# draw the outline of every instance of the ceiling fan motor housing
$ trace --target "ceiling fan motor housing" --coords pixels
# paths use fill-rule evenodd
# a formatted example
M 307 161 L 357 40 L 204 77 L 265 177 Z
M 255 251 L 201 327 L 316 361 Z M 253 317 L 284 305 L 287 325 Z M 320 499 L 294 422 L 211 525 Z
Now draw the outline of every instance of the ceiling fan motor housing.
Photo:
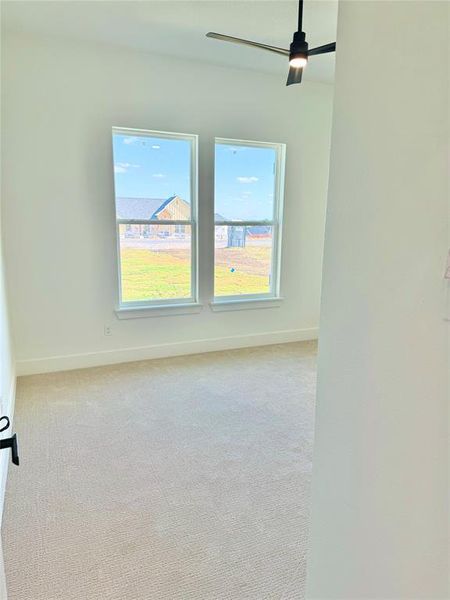
M 292 43 L 290 45 L 290 54 L 289 59 L 291 60 L 297 58 L 301 58 L 308 59 L 308 44 L 305 39 L 305 33 L 301 31 L 298 31 L 294 34 Z

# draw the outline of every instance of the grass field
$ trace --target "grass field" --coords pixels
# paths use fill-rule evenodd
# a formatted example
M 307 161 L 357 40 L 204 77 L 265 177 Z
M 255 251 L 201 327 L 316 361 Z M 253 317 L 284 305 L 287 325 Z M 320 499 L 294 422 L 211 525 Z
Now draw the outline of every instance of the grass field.
M 186 298 L 190 296 L 190 266 L 188 250 L 171 250 L 151 251 L 146 249 L 123 247 L 121 253 L 122 298 L 124 302 L 152 299 Z M 265 293 L 269 291 L 270 255 L 271 251 L 270 247 L 256 246 L 248 246 L 244 248 L 224 248 L 216 250 L 215 295 L 223 295 Z

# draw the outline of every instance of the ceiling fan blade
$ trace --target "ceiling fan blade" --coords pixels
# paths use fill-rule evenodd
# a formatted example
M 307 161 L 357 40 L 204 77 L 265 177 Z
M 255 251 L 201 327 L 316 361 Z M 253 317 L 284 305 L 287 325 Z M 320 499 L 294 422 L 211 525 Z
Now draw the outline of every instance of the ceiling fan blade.
M 336 42 L 331 43 L 327 44 L 314 48 L 310 49 L 308 52 L 308 56 L 318 55 L 333 52 L 336 50 Z
M 289 56 L 289 50 L 260 43 L 247 40 L 235 37 L 217 33 L 213 32 L 209 32 L 205 35 L 207 37 L 233 43 L 251 46 L 272 52 L 278 54 L 285 56 Z
M 287 86 L 294 84 L 300 83 L 302 81 L 303 67 L 292 67 L 292 65 L 289 69 L 288 77 L 286 85 Z

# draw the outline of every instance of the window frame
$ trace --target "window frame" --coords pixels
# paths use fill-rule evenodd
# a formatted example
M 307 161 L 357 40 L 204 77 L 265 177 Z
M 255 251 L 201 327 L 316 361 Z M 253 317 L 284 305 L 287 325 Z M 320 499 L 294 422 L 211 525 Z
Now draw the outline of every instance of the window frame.
M 198 277 L 198 138 L 198 134 L 192 134 L 132 128 L 112 126 L 112 141 L 115 134 L 140 137 L 156 137 L 166 139 L 172 139 L 188 141 L 190 145 L 190 220 L 117 219 L 117 196 L 115 187 L 115 177 L 113 177 L 114 185 L 114 197 L 116 232 L 117 265 L 118 273 L 118 311 L 130 311 L 142 309 L 156 309 L 192 306 L 198 305 L 199 284 Z M 122 280 L 120 234 L 120 225 L 176 225 L 190 226 L 191 232 L 191 276 L 190 287 L 191 295 L 186 298 L 165 298 L 131 301 L 122 301 Z M 114 166 L 114 155 L 112 163 Z
M 276 154 L 274 180 L 274 196 L 272 220 L 251 220 L 247 221 L 233 220 L 225 220 L 217 221 L 214 217 L 214 240 L 215 240 L 215 226 L 268 226 L 272 227 L 272 246 L 270 291 L 266 293 L 252 294 L 215 295 L 215 253 L 216 249 L 214 241 L 214 249 L 213 300 L 212 305 L 222 305 L 240 303 L 250 306 L 252 302 L 275 300 L 281 300 L 281 254 L 285 183 L 286 144 L 282 143 L 266 142 L 218 137 L 214 138 L 214 157 L 217 144 L 235 146 L 266 148 L 272 148 Z M 216 214 L 215 197 L 214 189 L 214 215 Z M 216 172 L 216 164 L 214 160 L 214 172 Z

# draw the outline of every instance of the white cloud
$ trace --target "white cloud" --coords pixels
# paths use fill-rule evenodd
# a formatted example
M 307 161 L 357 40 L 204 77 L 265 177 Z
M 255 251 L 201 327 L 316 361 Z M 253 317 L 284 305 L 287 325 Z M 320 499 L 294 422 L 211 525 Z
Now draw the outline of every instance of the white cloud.
M 259 179 L 258 177 L 252 176 L 241 176 L 236 178 L 239 183 L 248 184 L 257 182 Z
M 152 149 L 160 149 L 160 146 L 158 145 L 152 145 Z
M 156 173 L 152 174 L 152 177 L 157 178 L 165 178 L 166 176 L 165 174 L 161 173 Z
M 126 137 L 123 139 L 123 143 L 129 145 L 127 144 L 132 144 L 137 141 L 137 138 L 135 137 Z
M 129 168 L 140 168 L 141 165 L 137 164 L 128 163 L 124 163 L 120 162 L 121 163 L 116 163 L 114 166 L 114 172 L 117 173 L 123 173 L 127 172 Z

